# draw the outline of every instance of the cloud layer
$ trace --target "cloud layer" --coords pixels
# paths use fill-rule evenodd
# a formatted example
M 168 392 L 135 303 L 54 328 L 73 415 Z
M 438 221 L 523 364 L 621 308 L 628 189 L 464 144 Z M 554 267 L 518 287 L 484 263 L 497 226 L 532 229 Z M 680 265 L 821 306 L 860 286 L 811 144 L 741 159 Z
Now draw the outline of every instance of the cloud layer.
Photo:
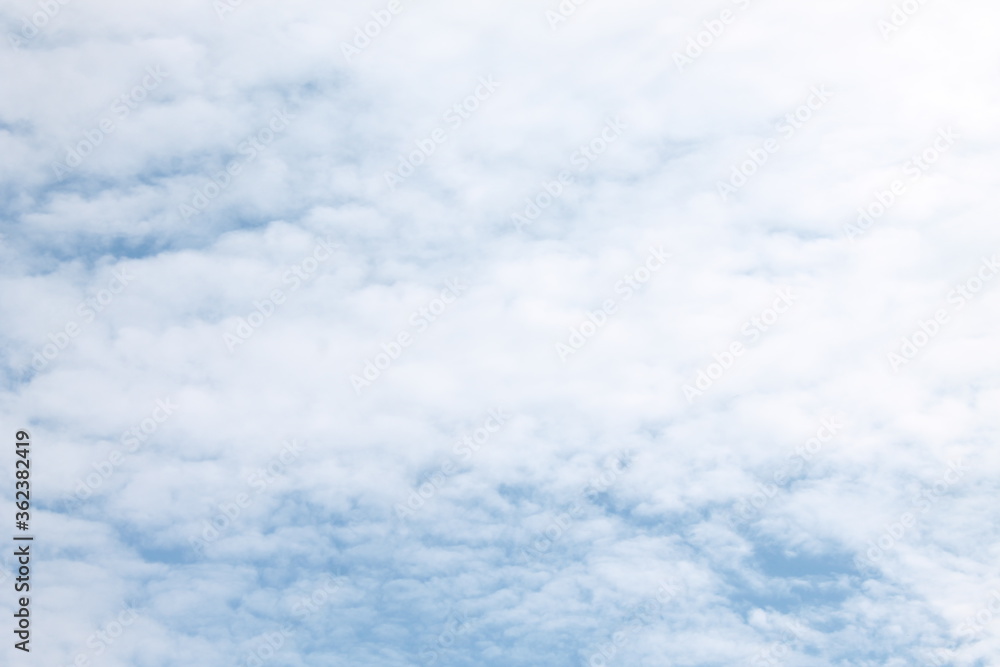
M 265 5 L 234 0 L 143 4 L 10 1 L 0 15 L 7 37 L 0 63 L 8 94 L 1 96 L 3 423 L 32 432 L 36 552 L 33 660 L 50 665 L 450 665 L 986 665 L 1000 648 L 1000 538 L 996 531 L 997 284 L 998 47 L 992 31 L 1000 10 L 989 2 L 845 2 L 827 6 L 768 0 L 675 3 L 576 1 L 471 5 L 436 1 Z M 25 660 L 5 645 L 10 665 Z

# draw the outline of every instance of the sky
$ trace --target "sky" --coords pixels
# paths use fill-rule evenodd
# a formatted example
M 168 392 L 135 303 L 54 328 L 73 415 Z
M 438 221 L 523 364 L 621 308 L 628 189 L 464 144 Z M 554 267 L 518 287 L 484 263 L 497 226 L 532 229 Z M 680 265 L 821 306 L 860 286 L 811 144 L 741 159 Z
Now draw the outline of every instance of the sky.
M 18 429 L 31 433 L 31 654 L 16 649 L 7 628 L 3 664 L 55 666 L 636 667 L 994 665 L 1000 652 L 1000 533 L 997 520 L 1000 231 L 998 213 L 1000 6 L 982 1 L 575 0 L 315 2 L 6 0 L 0 7 L 0 363 L 0 423 L 11 446 Z M 14 547 L 0 556 L 0 602 L 14 613 Z M 1 493 L 14 513 L 14 459 Z

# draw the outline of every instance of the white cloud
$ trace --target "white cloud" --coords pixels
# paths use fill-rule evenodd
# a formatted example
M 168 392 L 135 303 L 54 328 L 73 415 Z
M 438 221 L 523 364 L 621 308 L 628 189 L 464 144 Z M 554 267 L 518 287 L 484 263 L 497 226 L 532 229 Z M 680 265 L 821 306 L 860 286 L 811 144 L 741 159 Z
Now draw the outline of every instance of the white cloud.
M 342 46 L 389 4 L 333 5 L 298 0 L 274 6 L 185 2 L 147 6 L 66 2 L 0 60 L 9 93 L 0 98 L 3 294 L 4 422 L 32 432 L 36 566 L 33 649 L 44 664 L 70 664 L 81 654 L 99 664 L 449 665 L 778 664 L 824 665 L 983 664 L 1000 641 L 990 607 L 997 548 L 994 521 L 997 287 L 989 281 L 959 308 L 952 294 L 1000 250 L 995 223 L 996 8 L 983 2 L 925 3 L 884 40 L 878 25 L 900 2 L 805 5 L 776 0 L 677 4 L 588 0 L 551 27 L 559 2 L 472 6 L 404 0 L 362 51 L 345 59 Z M 726 8 L 736 17 L 681 72 L 673 57 Z M 774 477 L 830 417 L 845 426 L 781 483 Z M 511 417 L 467 461 L 454 448 L 498 407 Z M 906 190 L 852 242 L 844 230 L 897 179 Z M 898 369 L 887 358 L 943 308 L 949 320 Z M 780 145 L 724 200 L 717 185 L 774 136 Z M 618 308 L 563 363 L 558 350 L 611 298 Z M 736 342 L 743 349 L 691 403 L 682 391 Z M 653 246 L 671 255 L 627 300 L 617 286 L 644 265 Z M 917 178 L 907 164 L 950 127 L 958 137 Z M 0 16 L 5 31 L 16 34 L 46 2 L 17 0 Z M 151 418 L 159 399 L 177 406 L 132 452 L 125 435 Z M 831 94 L 790 136 L 782 127 L 820 85 Z M 435 145 L 392 190 L 384 177 L 430 137 Z M 447 115 L 490 77 L 499 84 L 456 124 Z M 69 173 L 56 175 L 53 165 L 82 143 L 94 146 Z M 410 518 L 395 509 L 427 482 L 434 491 Z M 632 622 L 665 581 L 681 592 Z M 580 157 L 613 118 L 620 131 L 589 159 Z M 934 488 L 956 460 L 969 467 L 957 481 Z M 381 367 L 361 392 L 351 381 L 370 363 Z M 293 440 L 303 452 L 263 475 Z M 737 521 L 731 518 L 759 491 L 767 500 Z M 779 289 L 795 302 L 770 322 Z M 200 189 L 206 200 L 196 216 L 181 213 Z M 264 137 L 277 109 L 290 120 Z M 858 564 L 885 537 L 875 565 Z M 214 519 L 217 535 L 193 547 Z M 91 495 L 71 502 L 82 482 Z

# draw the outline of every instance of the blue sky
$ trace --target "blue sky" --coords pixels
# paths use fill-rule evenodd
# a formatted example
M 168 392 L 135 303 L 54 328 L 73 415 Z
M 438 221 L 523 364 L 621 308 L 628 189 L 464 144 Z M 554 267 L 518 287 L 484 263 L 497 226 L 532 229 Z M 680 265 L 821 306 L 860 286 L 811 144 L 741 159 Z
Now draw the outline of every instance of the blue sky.
M 161 2 L 143 6 L 10 0 L 2 10 L 0 125 L 2 423 L 32 431 L 37 547 L 33 664 L 244 666 L 835 666 L 990 665 L 1000 650 L 1000 538 L 996 532 L 997 322 L 997 79 L 996 6 L 980 1 L 795 3 L 788 0 L 463 4 L 443 1 L 350 3 Z M 4 664 L 30 664 L 5 645 Z

